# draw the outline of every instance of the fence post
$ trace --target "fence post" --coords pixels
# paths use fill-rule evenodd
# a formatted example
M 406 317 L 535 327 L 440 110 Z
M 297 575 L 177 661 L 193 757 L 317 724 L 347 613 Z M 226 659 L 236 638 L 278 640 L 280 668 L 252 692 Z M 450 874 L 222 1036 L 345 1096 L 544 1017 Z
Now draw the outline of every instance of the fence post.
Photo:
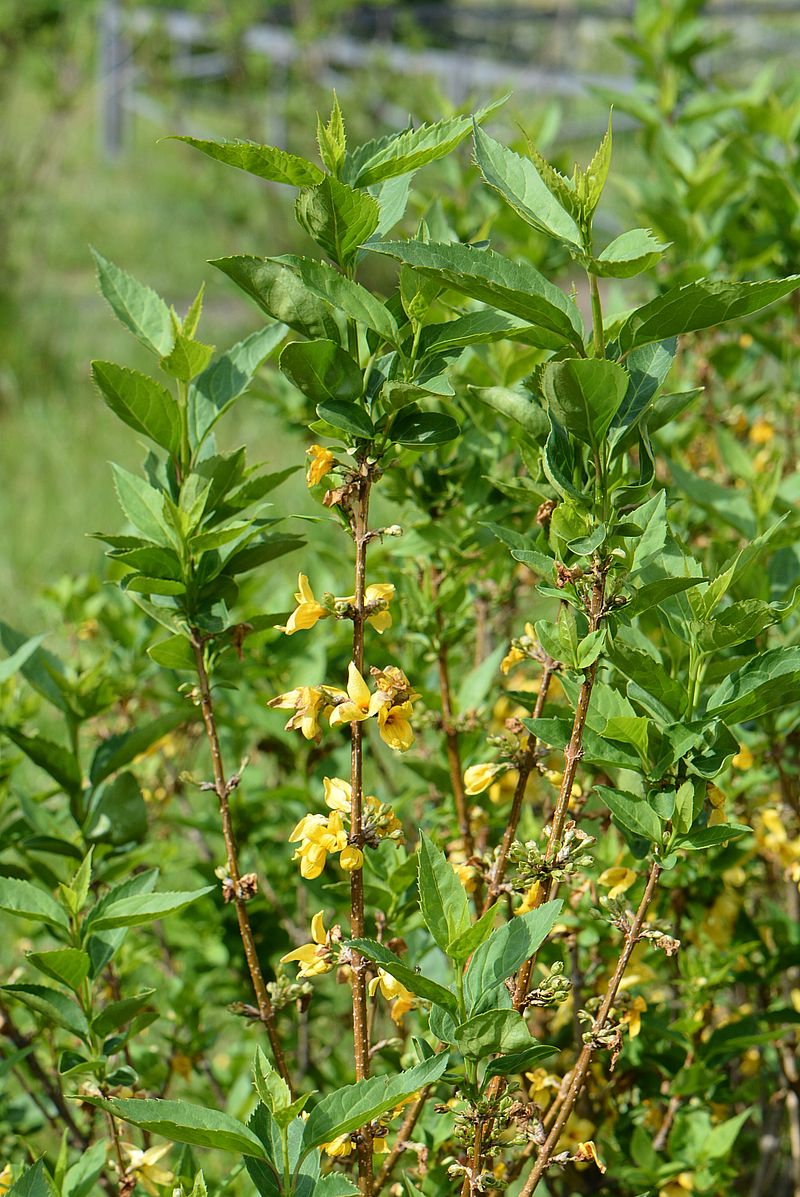
M 118 157 L 124 147 L 126 121 L 125 102 L 127 63 L 120 0 L 103 0 L 99 13 L 98 28 L 99 39 L 98 56 L 98 80 L 99 124 L 102 154 L 109 158 Z

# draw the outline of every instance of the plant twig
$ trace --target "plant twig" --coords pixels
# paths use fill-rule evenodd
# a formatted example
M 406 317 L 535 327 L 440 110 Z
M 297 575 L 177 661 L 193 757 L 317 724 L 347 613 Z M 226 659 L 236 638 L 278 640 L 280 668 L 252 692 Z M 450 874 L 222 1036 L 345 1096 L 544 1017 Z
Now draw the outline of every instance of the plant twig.
M 583 1048 L 573 1071 L 570 1084 L 545 1143 L 541 1147 L 533 1168 L 519 1197 L 532 1197 L 540 1180 L 548 1168 L 552 1156 L 585 1082 L 596 1045 L 590 1041 Z M 594 1036 L 598 1035 L 604 1028 L 632 953 L 639 940 L 641 931 L 660 876 L 661 867 L 658 861 L 653 861 L 643 896 L 627 934 L 625 943 L 610 981 L 593 1026 Z
M 505 876 L 509 852 L 514 841 L 519 823 L 530 776 L 535 764 L 538 747 L 538 739 L 531 733 L 518 765 L 518 778 L 504 835 L 498 854 L 490 875 L 488 890 L 484 906 L 484 912 L 499 895 Z M 547 657 L 540 681 L 540 685 L 532 718 L 539 719 L 548 695 L 551 679 L 557 668 L 557 663 Z
M 229 785 L 226 780 L 214 708 L 204 654 L 204 640 L 198 629 L 192 629 L 192 642 L 195 657 L 202 716 L 211 753 L 215 790 L 219 803 L 223 834 L 226 850 L 226 865 L 232 888 L 232 899 L 235 907 L 240 934 L 261 1020 L 266 1028 L 277 1070 L 291 1089 L 291 1082 L 282 1046 L 278 1034 L 273 1010 L 259 961 L 242 887 L 238 856 L 231 815 L 229 796 Z
M 357 484 L 357 495 L 352 511 L 352 531 L 355 549 L 355 580 L 353 610 L 353 660 L 356 670 L 364 676 L 364 633 L 365 625 L 366 559 L 368 540 L 368 518 L 371 477 L 367 467 L 362 466 L 362 473 Z M 357 952 L 352 952 L 352 1003 L 356 1081 L 364 1080 L 369 1076 L 370 1066 L 366 962 Z M 362 818 L 363 786 L 363 723 L 357 719 L 351 723 L 351 791 L 350 842 L 363 851 L 364 844 Z M 362 938 L 365 932 L 363 868 L 350 871 L 350 917 L 352 938 Z M 365 1197 L 373 1194 L 372 1145 L 370 1136 L 362 1131 L 358 1134 L 357 1147 L 360 1192 Z
M 431 1087 L 427 1086 L 422 1091 L 417 1099 L 410 1107 L 397 1133 L 395 1144 L 385 1159 L 375 1179 L 374 1193 L 379 1193 L 383 1186 L 387 1183 L 396 1164 L 408 1145 L 408 1141 L 421 1115 L 430 1094 Z

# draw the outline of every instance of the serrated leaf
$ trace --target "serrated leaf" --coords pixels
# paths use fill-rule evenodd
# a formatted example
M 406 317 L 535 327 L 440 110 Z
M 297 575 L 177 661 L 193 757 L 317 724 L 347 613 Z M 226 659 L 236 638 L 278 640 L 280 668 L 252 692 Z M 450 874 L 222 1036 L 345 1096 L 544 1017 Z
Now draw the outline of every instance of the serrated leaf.
M 724 718 L 727 722 L 740 722 L 756 718 L 772 710 L 788 708 L 800 700 L 800 646 L 775 648 L 753 658 L 723 679 L 708 698 L 707 714 Z
M 89 1027 L 83 1011 L 76 1002 L 61 991 L 48 986 L 33 984 L 12 984 L 0 986 L 0 991 L 17 1000 L 42 1016 L 48 1021 L 74 1034 L 87 1043 L 89 1036 Z
M 206 1109 L 180 1101 L 145 1099 L 107 1099 L 89 1097 L 84 1100 L 152 1134 L 157 1134 L 173 1141 L 209 1147 L 262 1159 L 267 1159 L 267 1152 L 260 1139 L 245 1125 L 229 1115 L 219 1111 Z
M 372 236 L 379 222 L 380 211 L 377 203 L 367 192 L 354 189 L 328 175 L 318 185 L 300 192 L 295 207 L 297 221 L 334 262 L 345 267 L 351 262 L 360 246 Z
M 74 948 L 62 948 L 43 952 L 28 952 L 26 956 L 29 962 L 50 978 L 64 984 L 76 993 L 89 973 L 91 962 L 87 952 Z M 0 883 L 0 893 L 2 888 Z
M 168 391 L 152 379 L 137 371 L 118 366 L 111 362 L 95 361 L 91 364 L 93 379 L 110 409 L 125 423 L 136 431 L 147 436 L 174 456 L 179 453 L 181 440 L 180 415 L 175 401 Z
M 173 377 L 185 382 L 190 382 L 206 370 L 214 354 L 214 347 L 198 341 L 179 332 L 176 336 L 175 343 L 170 353 L 162 358 L 160 364 L 162 369 Z
M 415 171 L 425 165 L 449 154 L 468 136 L 473 124 L 473 116 L 456 116 L 430 125 L 425 124 L 360 145 L 349 158 L 348 171 L 353 177 L 355 186 L 364 187 Z M 493 104 L 475 114 L 474 120 L 481 120 L 499 105 Z
M 217 421 L 249 387 L 257 370 L 284 339 L 289 330 L 286 324 L 274 323 L 255 332 L 223 353 L 195 379 L 189 391 L 188 410 L 189 429 L 194 444 L 199 445 Z
M 26 756 L 47 773 L 69 794 L 76 794 L 80 792 L 82 785 L 80 766 L 70 750 L 40 735 L 27 736 L 18 728 L 0 724 L 0 731 L 19 748 L 24 752 Z
M 489 249 L 478 249 L 462 244 L 408 242 L 385 242 L 371 247 L 372 251 L 393 257 L 446 286 L 516 316 L 541 330 L 540 347 L 557 349 L 570 345 L 583 350 L 583 323 L 577 307 L 560 289 L 549 282 L 530 263 L 515 263 Z
M 469 905 L 466 892 L 453 867 L 442 853 L 422 831 L 420 839 L 418 866 L 418 880 L 421 910 L 425 923 L 438 946 L 447 954 L 451 942 L 457 939 L 470 925 Z
M 176 136 L 169 139 L 183 142 L 216 160 L 272 182 L 301 187 L 313 185 L 324 179 L 323 171 L 313 163 L 303 158 L 278 148 L 261 144 L 245 139 L 225 139 L 215 140 L 201 139 L 189 136 Z
M 55 1192 L 46 1171 L 43 1160 L 39 1160 L 24 1173 L 7 1191 L 7 1197 L 54 1197 Z
M 93 934 L 105 930 L 124 927 L 139 926 L 176 913 L 213 890 L 215 886 L 207 886 L 197 890 L 142 894 L 120 898 L 108 904 L 101 910 L 97 907 L 87 918 L 87 931 Z
M 66 930 L 69 926 L 69 918 L 65 909 L 50 895 L 29 881 L 6 877 L 0 877 L 0 909 L 32 921 L 46 923 L 54 927 L 59 927 Z
M 627 391 L 629 379 L 625 371 L 615 363 L 601 359 L 569 359 L 547 364 L 542 374 L 542 388 L 549 411 L 554 415 L 560 426 L 596 451 L 604 439 L 613 418 L 620 406 Z
M 785 279 L 730 283 L 701 280 L 672 288 L 627 317 L 618 335 L 619 349 L 624 353 L 640 345 L 717 325 L 758 311 L 800 287 L 800 274 Z
M 323 338 L 340 341 L 340 330 L 329 304 L 317 296 L 287 263 L 274 259 L 242 255 L 213 260 L 211 264 L 226 274 L 271 317 L 308 338 Z
M 443 1052 L 428 1059 L 411 1069 L 391 1076 L 370 1078 L 345 1087 L 323 1097 L 310 1113 L 304 1129 L 302 1150 L 304 1154 L 340 1135 L 353 1131 L 384 1114 L 405 1099 L 438 1079 L 447 1068 L 448 1052 Z
M 164 517 L 164 496 L 147 482 L 112 462 L 115 488 L 119 502 L 124 514 L 133 526 L 147 539 L 163 546 L 172 544 L 172 533 Z
M 536 952 L 551 930 L 563 906 L 561 899 L 546 903 L 523 915 L 514 917 L 497 931 L 475 951 L 465 974 L 465 986 L 468 997 L 468 1008 L 472 1014 L 479 1012 L 482 1002 L 491 1002 L 493 992 L 529 958 Z
M 648 229 L 634 229 L 622 234 L 613 241 L 595 258 L 589 260 L 588 268 L 591 273 L 604 277 L 623 278 L 632 277 L 654 266 L 672 244 L 662 242 Z
M 476 127 L 474 136 L 475 160 L 487 184 L 500 195 L 519 216 L 535 229 L 559 240 L 571 251 L 582 253 L 582 236 L 576 221 L 562 206 L 546 185 L 533 162 L 518 155 Z
M 354 281 L 345 277 L 328 263 L 309 258 L 292 255 L 286 255 L 275 260 L 293 271 L 312 294 L 336 308 L 345 316 L 365 325 L 391 344 L 397 345 L 399 341 L 399 332 L 395 318 L 387 307 L 367 289 Z
M 363 387 L 363 376 L 357 364 L 350 355 L 336 343 L 326 338 L 302 342 L 292 342 L 284 348 L 279 361 L 280 368 L 290 382 L 317 405 L 328 400 L 346 401 L 352 404 L 361 394 Z
M 92 249 L 97 270 L 99 286 L 103 295 L 122 324 L 126 327 L 150 350 L 161 356 L 169 353 L 174 339 L 174 331 L 169 309 L 162 299 L 151 288 L 140 283 L 97 251 Z

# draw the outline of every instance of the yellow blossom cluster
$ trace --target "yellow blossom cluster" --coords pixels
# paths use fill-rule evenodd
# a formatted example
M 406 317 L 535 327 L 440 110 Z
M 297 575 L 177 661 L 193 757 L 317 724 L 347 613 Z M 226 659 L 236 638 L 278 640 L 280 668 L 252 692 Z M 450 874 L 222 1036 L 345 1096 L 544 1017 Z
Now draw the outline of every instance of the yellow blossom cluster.
M 296 962 L 300 965 L 298 972 L 298 978 L 311 978 L 325 973 L 333 969 L 335 962 L 332 943 L 335 938 L 334 931 L 326 932 L 323 919 L 324 912 L 320 911 L 312 918 L 311 929 L 311 942 L 303 945 L 281 957 L 281 963 Z
M 286 725 L 286 730 L 300 730 L 306 739 L 319 739 L 321 732 L 319 723 L 320 717 L 327 717 L 331 727 L 376 718 L 381 738 L 394 751 L 406 751 L 415 740 L 410 721 L 414 702 L 420 696 L 413 690 L 403 670 L 393 666 L 371 671 L 378 687 L 372 692 L 353 661 L 348 669 L 347 690 L 327 686 L 301 687 L 278 696 L 269 702 L 269 707 L 294 711 Z
M 307 576 L 301 572 L 298 576 L 298 589 L 295 594 L 296 608 L 291 614 L 286 625 L 275 625 L 276 629 L 290 635 L 301 630 L 309 630 L 321 620 L 340 612 L 345 613 L 355 601 L 355 596 L 334 597 L 328 595 L 328 603 L 321 603 L 315 597 Z M 375 583 L 367 587 L 365 593 L 365 608 L 368 612 L 367 621 L 381 635 L 392 623 L 392 617 L 388 607 L 395 594 L 395 586 L 390 583 Z
M 289 837 L 289 843 L 298 843 L 294 858 L 300 861 L 301 876 L 310 880 L 320 876 L 325 866 L 328 854 L 339 854 L 339 865 L 348 872 L 363 866 L 363 850 L 351 842 L 344 825 L 351 812 L 352 792 L 351 785 L 343 779 L 326 777 L 323 784 L 326 803 L 332 813 L 328 815 L 307 813 L 297 824 Z M 399 842 L 403 838 L 402 825 L 392 810 L 373 795 L 363 797 L 362 810 L 362 832 L 365 841 L 375 846 L 379 840 L 389 837 Z

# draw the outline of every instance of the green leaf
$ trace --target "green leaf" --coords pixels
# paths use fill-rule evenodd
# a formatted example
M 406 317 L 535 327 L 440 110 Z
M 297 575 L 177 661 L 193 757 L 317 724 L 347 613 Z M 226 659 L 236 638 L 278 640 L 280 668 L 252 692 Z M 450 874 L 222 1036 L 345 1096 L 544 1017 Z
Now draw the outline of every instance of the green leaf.
M 137 994 L 107 1003 L 93 1019 L 92 1026 L 94 1034 L 103 1038 L 118 1027 L 122 1026 L 130 1021 L 150 1001 L 156 989 L 145 989 Z
M 476 949 L 489 938 L 493 931 L 497 915 L 497 903 L 488 909 L 459 936 L 450 943 L 449 954 L 457 965 L 463 965 Z
M 334 262 L 342 266 L 348 266 L 359 248 L 373 234 L 379 222 L 380 211 L 377 203 L 367 192 L 355 190 L 328 175 L 318 185 L 300 192 L 295 207 L 297 221 Z
M 64 713 L 69 714 L 72 709 L 69 698 L 70 684 L 64 673 L 63 666 L 57 657 L 40 645 L 34 651 L 25 654 L 25 658 L 18 667 L 29 684 L 49 702 Z M 29 643 L 28 637 L 17 631 L 5 622 L 0 621 L 0 640 L 7 653 L 15 655 L 21 648 Z
M 101 292 L 122 324 L 126 327 L 148 348 L 160 356 L 168 354 L 173 346 L 174 332 L 171 316 L 167 306 L 154 290 L 140 283 L 92 248 Z
M 455 1044 L 466 1058 L 479 1060 L 494 1053 L 523 1052 L 530 1046 L 531 1034 L 521 1014 L 514 1010 L 488 1010 L 473 1017 L 456 1027 Z
M 317 414 L 335 429 L 343 431 L 351 437 L 371 439 L 375 436 L 375 431 L 372 421 L 366 411 L 356 403 L 337 400 L 317 404 Z
M 631 351 L 626 360 L 625 365 L 628 375 L 628 386 L 623 400 L 612 420 L 609 433 L 609 440 L 613 446 L 626 437 L 630 429 L 634 428 L 648 410 L 673 363 L 678 343 L 674 338 L 666 341 L 655 342 Z
M 93 378 L 109 408 L 125 423 L 136 431 L 147 436 L 174 456 L 179 452 L 181 443 L 180 416 L 176 402 L 167 390 L 144 374 L 103 361 L 93 361 L 92 366 Z
M 328 303 L 313 292 L 287 263 L 274 259 L 241 255 L 213 260 L 211 264 L 226 274 L 271 317 L 306 337 L 340 340 L 340 329 Z
M 213 890 L 215 886 L 209 886 L 193 891 L 181 891 L 160 893 L 140 894 L 121 898 L 106 905 L 101 911 L 97 907 L 87 918 L 87 930 L 92 933 L 114 928 L 139 926 L 167 916 L 177 912 Z
M 595 785 L 594 791 L 609 809 L 615 822 L 632 834 L 643 837 L 652 843 L 660 843 L 662 835 L 661 822 L 654 810 L 650 807 L 645 798 L 605 786 Z
M 418 880 L 421 910 L 424 921 L 435 941 L 445 953 L 449 953 L 451 943 L 464 933 L 470 925 L 469 908 L 467 894 L 453 867 L 447 860 L 443 852 L 435 846 L 425 833 L 421 831 L 418 862 Z
M 314 185 L 325 177 L 321 169 L 310 161 L 281 149 L 244 139 L 207 140 L 188 136 L 175 136 L 169 139 L 183 142 L 199 150 L 211 158 L 273 182 L 299 187 Z
M 319 404 L 327 400 L 354 401 L 361 395 L 363 388 L 363 377 L 357 364 L 349 354 L 333 341 L 325 339 L 302 342 L 292 342 L 285 347 L 280 357 L 279 366 L 290 382 L 315 403 Z
M 483 387 L 467 386 L 469 394 L 493 410 L 519 424 L 535 441 L 540 441 L 548 435 L 549 422 L 544 411 L 529 394 L 502 387 Z
M 791 646 L 772 649 L 753 658 L 723 679 L 710 696 L 707 705 L 707 714 L 724 718 L 727 722 L 741 722 L 756 718 L 774 709 L 786 709 L 800 700 L 800 646 Z
M 375 1077 L 342 1088 L 323 1097 L 311 1111 L 304 1127 L 302 1149 L 304 1154 L 340 1135 L 349 1133 L 386 1113 L 406 1098 L 438 1079 L 447 1068 L 448 1052 L 442 1052 L 406 1071 L 391 1076 Z
M 353 939 L 347 943 L 364 956 L 373 961 L 417 996 L 440 1006 L 455 1017 L 457 1013 L 457 1003 L 455 995 L 449 990 L 423 976 L 403 961 L 393 952 L 382 944 L 369 939 Z
M 134 730 L 111 736 L 101 742 L 95 752 L 90 768 L 90 782 L 96 785 L 143 753 L 187 719 L 187 711 L 182 708 L 175 708 Z
M 273 323 L 255 332 L 223 353 L 195 379 L 189 391 L 188 414 L 190 432 L 195 445 L 199 445 L 217 421 L 249 387 L 258 369 L 284 339 L 289 329 L 284 323 Z
M 357 187 L 366 187 L 388 179 L 410 173 L 431 162 L 446 156 L 468 136 L 472 126 L 472 116 L 458 116 L 430 125 L 425 124 L 363 144 L 350 155 L 347 165 L 348 173 Z
M 662 242 L 648 229 L 634 229 L 622 234 L 613 241 L 595 258 L 589 260 L 588 268 L 591 273 L 605 277 L 628 278 L 653 267 L 660 259 L 671 244 Z
M 687 835 L 676 840 L 673 845 L 674 849 L 681 848 L 694 851 L 702 851 L 719 844 L 737 840 L 747 835 L 753 834 L 751 827 L 735 824 L 718 824 L 699 828 Z
M 535 1044 L 522 1050 L 510 1053 L 488 1063 L 484 1076 L 484 1085 L 492 1076 L 499 1076 L 520 1075 L 530 1068 L 558 1052 L 558 1048 L 542 1044 Z
M 546 903 L 523 915 L 516 916 L 498 930 L 475 951 L 465 974 L 465 987 L 470 1000 L 469 1008 L 471 1013 L 478 1013 L 483 1002 L 492 1000 L 493 992 L 527 960 L 536 952 L 551 930 L 563 906 L 561 899 Z
M 640 716 L 615 716 L 608 719 L 602 733 L 604 737 L 630 744 L 638 751 L 642 759 L 646 764 L 648 757 L 648 738 L 650 721 L 646 717 Z
M 52 896 L 28 881 L 7 877 L 0 877 L 0 909 L 32 921 L 46 923 L 66 930 L 69 926 L 69 919 L 66 911 Z
M 511 314 L 542 330 L 541 347 L 557 349 L 570 345 L 583 351 L 583 323 L 577 307 L 560 289 L 549 282 L 530 263 L 515 263 L 488 249 L 478 249 L 462 244 L 443 244 L 408 241 L 404 242 L 385 242 L 371 247 L 373 251 L 393 257 L 446 286 Z
M 523 220 L 536 229 L 560 241 L 572 251 L 582 255 L 582 236 L 576 221 L 562 206 L 546 185 L 533 162 L 518 155 L 476 127 L 474 136 L 475 160 L 487 184 L 501 196 Z
M 196 661 L 194 653 L 188 640 L 184 635 L 176 634 L 151 646 L 146 651 L 152 660 L 166 668 L 174 670 L 196 671 Z
M 682 783 L 675 795 L 675 802 L 672 819 L 674 829 L 681 834 L 687 834 L 691 829 L 695 816 L 695 783 L 690 779 Z
M 366 326 L 392 345 L 398 345 L 400 337 L 396 321 L 390 310 L 366 288 L 346 277 L 326 262 L 305 257 L 286 255 L 273 260 L 292 270 L 312 294 L 336 308 L 345 316 Z
M 93 799 L 90 812 L 84 831 L 87 841 L 107 843 L 117 846 L 142 842 L 146 837 L 148 826 L 147 809 L 138 781 L 131 772 L 122 772 L 111 782 L 103 786 Z
M 169 355 L 162 358 L 160 364 L 163 370 L 173 377 L 185 382 L 190 382 L 206 370 L 214 354 L 214 347 L 200 342 L 181 333 L 177 333 L 175 343 Z
M 530 326 L 523 321 L 506 313 L 480 309 L 442 323 L 425 325 L 422 329 L 419 340 L 418 354 L 421 358 L 476 344 L 485 344 L 507 339 L 525 340 Z
M 31 1168 L 27 1169 L 20 1179 L 8 1190 L 7 1197 L 54 1197 L 55 1192 L 45 1169 L 43 1160 L 38 1160 Z M 105 1143 L 102 1147 L 105 1151 Z
M 705 1137 L 698 1154 L 698 1160 L 702 1162 L 721 1159 L 727 1156 L 732 1150 L 744 1125 L 752 1115 L 754 1111 L 750 1108 L 713 1127 Z
M 164 496 L 142 478 L 136 476 L 112 462 L 115 488 L 120 505 L 125 515 L 130 522 L 143 536 L 157 544 L 168 545 L 173 541 L 172 533 L 164 517 Z
M 43 952 L 27 952 L 26 957 L 31 963 L 48 977 L 65 985 L 76 992 L 89 973 L 91 962 L 87 952 L 74 948 L 62 948 Z
M 81 791 L 82 781 L 79 765 L 73 754 L 66 748 L 37 734 L 28 736 L 16 728 L 0 724 L 0 730 L 36 764 L 50 775 L 67 793 L 75 794 Z
M 359 1193 L 358 1189 L 347 1177 L 337 1173 L 329 1173 L 315 1182 L 314 1193 L 316 1197 L 348 1197 Z
M 46 635 L 40 634 L 23 642 L 18 649 L 10 654 L 7 659 L 0 662 L 0 684 L 4 683 L 17 673 L 39 647 Z
M 117 1099 L 85 1098 L 89 1103 L 105 1110 L 124 1121 L 135 1125 L 152 1134 L 157 1134 L 173 1141 L 209 1147 L 262 1159 L 268 1158 L 266 1150 L 260 1139 L 245 1125 L 229 1115 L 219 1111 L 206 1109 L 180 1101 L 140 1099 Z
M 51 987 L 34 984 L 13 984 L 0 986 L 0 991 L 19 1001 L 52 1023 L 74 1034 L 87 1043 L 89 1036 L 89 1027 L 85 1016 L 79 1005 L 73 999 L 62 992 Z
M 89 1197 L 105 1167 L 107 1145 L 105 1139 L 99 1139 L 80 1155 L 78 1159 L 66 1172 L 60 1197 Z
M 391 425 L 388 434 L 389 440 L 395 443 L 418 449 L 445 444 L 457 439 L 460 433 L 459 424 L 450 416 L 443 413 L 422 411 L 414 407 L 408 407 L 400 412 Z
M 800 287 L 800 274 L 785 279 L 729 283 L 700 280 L 670 289 L 627 317 L 619 332 L 619 349 L 624 353 L 640 345 L 717 325 L 758 311 Z
M 561 426 L 596 451 L 603 440 L 610 425 L 625 396 L 629 381 L 627 373 L 615 363 L 600 359 L 570 359 L 547 364 L 542 375 L 542 387 L 549 411 L 555 416 Z

